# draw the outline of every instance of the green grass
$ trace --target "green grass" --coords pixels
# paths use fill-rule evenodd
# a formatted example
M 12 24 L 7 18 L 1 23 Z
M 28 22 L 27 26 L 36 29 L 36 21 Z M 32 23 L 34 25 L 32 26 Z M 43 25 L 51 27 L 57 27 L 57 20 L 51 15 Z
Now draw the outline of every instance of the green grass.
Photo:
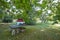
M 0 25 L 0 40 L 60 40 L 60 30 L 57 29 L 60 29 L 60 28 L 55 29 L 57 28 L 56 27 L 51 25 L 51 26 L 48 24 L 40 24 L 38 25 L 26 26 L 26 28 L 25 32 L 17 34 L 13 36 L 11 36 L 11 33 L 9 31 L 9 26 L 7 25 Z

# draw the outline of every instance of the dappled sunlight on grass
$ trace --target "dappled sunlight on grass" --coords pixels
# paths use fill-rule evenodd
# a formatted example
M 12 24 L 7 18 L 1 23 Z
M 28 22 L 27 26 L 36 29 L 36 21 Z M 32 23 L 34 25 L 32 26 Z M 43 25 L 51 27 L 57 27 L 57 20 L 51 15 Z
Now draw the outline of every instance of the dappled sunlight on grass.
M 45 31 L 43 28 L 41 31 Z
M 48 28 L 60 30 L 60 24 L 56 24 L 54 25 L 50 25 Z
M 55 26 L 59 27 L 60 25 L 60 24 L 56 24 L 53 26 Z

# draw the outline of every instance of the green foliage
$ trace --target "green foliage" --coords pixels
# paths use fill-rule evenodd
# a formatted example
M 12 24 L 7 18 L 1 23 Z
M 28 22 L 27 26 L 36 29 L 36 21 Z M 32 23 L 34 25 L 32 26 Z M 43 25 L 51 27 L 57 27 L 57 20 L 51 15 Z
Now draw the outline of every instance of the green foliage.
M 57 15 L 54 16 L 54 20 L 59 20 L 60 22 L 60 2 L 58 2 L 58 5 L 56 7 L 56 11 L 55 14 Z
M 36 22 L 35 19 L 34 19 L 35 17 L 37 18 L 38 17 L 41 18 L 42 13 L 43 14 L 43 12 L 45 12 L 45 14 L 43 15 L 43 18 L 47 19 L 46 17 L 48 16 L 50 19 L 52 15 L 54 16 L 53 19 L 50 20 L 60 20 L 60 5 L 59 5 L 60 3 L 58 2 L 57 3 L 53 3 L 54 0 L 43 0 L 41 4 L 40 3 L 36 3 L 42 0 L 10 0 L 10 2 L 7 2 L 8 1 L 2 0 L 0 1 L 0 9 L 1 9 L 1 12 L 0 12 L 0 18 L 2 18 L 2 16 L 4 16 L 5 15 L 5 12 L 4 12 L 7 8 L 9 10 L 12 9 L 12 11 L 8 13 L 10 13 L 9 15 L 12 15 L 13 16 L 13 18 L 17 18 L 18 19 L 18 18 L 23 18 L 25 22 L 28 24 L 32 24 L 32 23 Z M 46 16 L 45 15 L 47 14 L 47 10 L 51 10 L 52 12 Z M 36 11 L 36 9 L 34 8 L 39 7 L 41 9 Z M 16 8 L 12 8 L 14 5 Z M 16 9 L 20 11 L 16 12 Z M 56 16 L 54 16 L 54 14 L 56 14 Z M 21 12 L 21 10 L 24 12 Z M 16 14 L 13 13 L 16 12 Z M 20 12 L 19 14 L 18 12 Z M 4 12 L 4 13 L 3 12 Z M 51 15 L 50 14 L 51 14 Z M 45 16 L 45 17 L 44 16 Z M 33 19 L 33 20 L 32 20 Z M 44 21 L 44 20 L 43 21 Z
M 54 20 L 60 20 L 60 15 L 56 15 L 55 17 L 54 15 Z
M 13 21 L 11 16 L 4 16 L 3 21 L 3 22 L 8 23 Z
M 30 0 L 12 0 L 14 5 L 17 6 L 15 7 L 19 9 L 20 7 L 20 9 L 29 10 L 31 9 L 30 2 Z
M 44 9 L 47 5 L 47 1 L 44 0 L 42 4 L 40 6 Z
M 9 8 L 9 6 L 8 2 L 4 1 L 5 0 L 0 0 L 0 7 Z

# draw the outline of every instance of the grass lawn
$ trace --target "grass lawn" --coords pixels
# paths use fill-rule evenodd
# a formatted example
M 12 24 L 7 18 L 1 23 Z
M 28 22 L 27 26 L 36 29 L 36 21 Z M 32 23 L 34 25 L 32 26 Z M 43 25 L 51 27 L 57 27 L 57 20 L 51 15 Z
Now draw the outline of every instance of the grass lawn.
M 26 28 L 25 32 L 14 35 L 16 36 L 11 36 L 11 33 L 9 32 L 9 28 L 8 24 L 4 24 L 6 25 L 0 25 L 0 40 L 60 40 L 60 27 L 55 26 L 47 24 L 42 24 L 29 26 L 26 26 Z

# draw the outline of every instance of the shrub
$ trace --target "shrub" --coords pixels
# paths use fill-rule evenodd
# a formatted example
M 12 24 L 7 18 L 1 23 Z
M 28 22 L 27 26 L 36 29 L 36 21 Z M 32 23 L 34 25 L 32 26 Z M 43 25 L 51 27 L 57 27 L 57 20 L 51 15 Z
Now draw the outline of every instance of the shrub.
M 13 21 L 11 16 L 5 16 L 2 21 L 6 23 L 12 22 Z

